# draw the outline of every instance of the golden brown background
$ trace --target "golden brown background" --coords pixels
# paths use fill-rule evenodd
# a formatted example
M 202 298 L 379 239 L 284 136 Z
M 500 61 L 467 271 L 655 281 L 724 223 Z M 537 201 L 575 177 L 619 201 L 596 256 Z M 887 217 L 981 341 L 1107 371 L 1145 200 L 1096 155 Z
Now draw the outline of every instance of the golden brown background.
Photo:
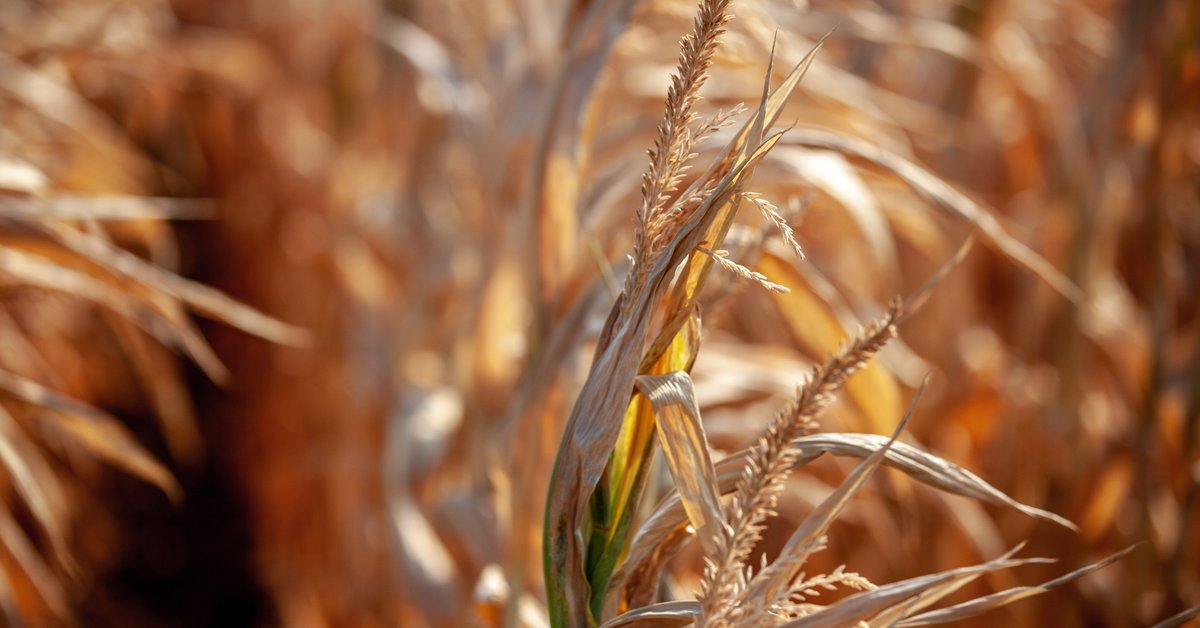
M 5 0 L 0 3 L 0 350 L 0 606 L 9 625 L 184 626 L 410 626 L 539 624 L 541 511 L 553 452 L 611 297 L 604 287 L 631 247 L 633 206 L 671 68 L 695 6 L 686 0 L 395 0 Z M 964 595 L 1046 580 L 1136 542 L 1142 544 L 1121 562 L 1070 585 L 990 614 L 974 625 L 1147 625 L 1200 602 L 1200 5 L 1184 0 L 970 0 L 962 2 L 739 0 L 701 108 L 757 102 L 773 39 L 782 72 L 837 25 L 782 120 L 786 125 L 833 130 L 906 157 L 986 207 L 1007 232 L 1041 254 L 1085 292 L 1075 305 L 995 249 L 977 244 L 874 367 L 856 378 L 826 428 L 889 433 L 925 371 L 935 376 L 906 437 L 980 475 L 1013 497 L 1076 521 L 1078 534 L 927 489 L 882 471 L 834 527 L 824 560 L 884 582 L 989 559 L 1026 538 L 1029 553 L 1061 560 L 979 580 Z M 804 204 L 795 224 L 807 261 L 782 256 L 769 240 L 756 268 L 794 290 L 783 298 L 731 281 L 739 296 L 705 317 L 705 341 L 694 375 L 713 446 L 732 451 L 753 437 L 808 369 L 897 294 L 912 293 L 974 230 L 870 164 L 784 142 L 756 174 L 755 186 L 782 207 Z M 789 483 L 767 553 L 848 468 L 824 460 Z M 699 557 L 685 552 L 671 566 L 681 591 L 695 583 Z

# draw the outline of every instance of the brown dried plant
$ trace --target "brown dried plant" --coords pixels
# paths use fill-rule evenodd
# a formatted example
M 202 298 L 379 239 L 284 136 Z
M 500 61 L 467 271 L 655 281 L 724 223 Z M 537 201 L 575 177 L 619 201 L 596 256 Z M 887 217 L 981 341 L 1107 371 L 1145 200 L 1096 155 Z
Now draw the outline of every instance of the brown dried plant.
M 1149 625 L 1180 626 L 1200 613 L 1200 483 L 1195 482 L 1200 449 L 1200 194 L 1199 4 L 1180 0 L 925 2 L 621 0 L 352 0 L 276 3 L 235 0 L 1 0 L 0 13 L 0 625 L 545 627 L 546 623 L 632 625 Z M 1131 542 L 1140 549 L 1076 587 L 1073 581 Z M 1004 551 L 1023 538 L 1030 556 L 1055 556 L 1078 572 Z M 920 390 L 920 413 L 894 433 Z
M 709 626 L 816 625 L 832 616 L 851 623 L 885 615 L 892 623 L 911 617 L 980 573 L 1041 560 L 1009 560 L 1008 555 L 984 565 L 877 588 L 859 575 L 841 569 L 813 579 L 798 575 L 808 556 L 824 547 L 824 532 L 872 470 L 886 458 L 896 437 L 875 448 L 853 474 L 807 518 L 774 561 L 755 571 L 747 563 L 788 473 L 802 453 L 792 443 L 813 428 L 813 418 L 856 371 L 894 335 L 899 305 L 842 354 L 815 372 L 794 403 L 781 412 L 743 462 L 744 474 L 727 509 L 722 506 L 717 471 L 711 460 L 688 372 L 699 341 L 695 330 L 676 338 L 685 321 L 698 328 L 695 307 L 712 262 L 778 293 L 787 289 L 730 260 L 718 247 L 727 235 L 741 200 L 750 198 L 783 233 L 784 240 L 798 253 L 793 233 L 771 205 L 743 191 L 748 175 L 783 134 L 766 135 L 780 108 L 813 58 L 815 47 L 777 90 L 764 89 L 760 106 L 711 167 L 670 205 L 692 153 L 693 108 L 727 15 L 728 2 L 703 1 L 682 49 L 642 186 L 642 202 L 637 214 L 632 267 L 598 344 L 593 365 L 568 421 L 551 480 L 544 533 L 545 573 L 551 622 L 554 626 L 625 625 L 651 621 Z M 651 412 L 655 419 L 648 432 L 657 433 L 683 509 L 709 561 L 697 604 L 670 602 L 632 608 L 604 622 L 610 588 L 625 582 L 610 580 L 614 549 L 627 561 L 624 535 L 612 531 L 626 526 L 640 496 L 638 490 L 613 493 L 600 480 L 618 478 L 613 469 L 645 468 L 644 460 L 653 448 L 631 448 L 619 433 Z M 1069 293 L 1070 285 L 1036 254 L 1014 243 L 996 227 L 983 232 Z M 838 584 L 868 591 L 827 608 L 815 605 L 808 599 Z M 668 346 L 677 346 L 677 360 L 662 361 Z M 944 482 L 953 493 L 968 490 L 966 485 Z M 590 525 L 595 543 L 582 544 Z M 972 607 L 974 613 L 1002 604 Z M 650 401 L 649 409 L 637 399 L 640 394 Z M 1090 573 L 1099 563 L 1074 574 Z M 655 577 L 642 571 L 643 581 Z M 939 460 L 933 466 L 952 467 Z

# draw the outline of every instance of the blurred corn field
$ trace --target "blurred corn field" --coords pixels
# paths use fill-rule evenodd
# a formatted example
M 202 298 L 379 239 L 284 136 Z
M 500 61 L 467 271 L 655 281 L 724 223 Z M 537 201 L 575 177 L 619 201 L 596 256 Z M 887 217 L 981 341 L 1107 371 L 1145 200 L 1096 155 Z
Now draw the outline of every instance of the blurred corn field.
M 606 396 L 584 387 L 629 305 L 655 234 L 643 230 L 645 151 L 655 145 L 681 37 L 693 28 L 695 0 L 291 0 L 3 0 L 0 4 L 0 613 L 9 626 L 549 626 L 557 582 L 543 582 L 543 520 L 552 474 L 559 488 L 587 474 L 552 473 L 556 457 L 589 445 L 563 436 L 577 398 L 625 408 L 633 389 Z M 969 470 L 1026 508 L 943 493 L 892 469 L 860 476 L 855 460 L 820 456 L 784 482 L 748 565 L 791 552 L 789 537 L 848 477 L 861 483 L 805 569 L 885 584 L 994 560 L 1024 540 L 1023 555 L 1057 558 L 980 576 L 946 599 L 948 604 L 1049 581 L 1134 545 L 1114 564 L 960 625 L 1183 625 L 1200 602 L 1200 4 L 1186 0 L 1017 0 L 907 1 L 735 0 L 694 106 L 698 118 L 725 117 L 687 147 L 697 159 L 661 197 L 680 204 L 722 163 L 750 164 L 720 239 L 691 244 L 712 278 L 683 299 L 699 316 L 656 313 L 650 324 L 673 329 L 647 368 L 688 372 L 704 460 L 749 448 L 815 369 L 877 319 L 896 336 L 851 378 L 809 435 L 876 434 L 876 452 L 920 395 L 896 447 L 918 448 Z M 639 584 L 621 539 L 604 546 L 617 597 L 578 601 L 609 617 L 644 603 L 709 596 L 704 529 L 675 527 L 654 577 Z M 628 512 L 603 513 L 635 530 L 672 490 L 682 461 L 655 459 L 655 438 L 642 431 L 619 442 L 648 452 L 636 468 L 593 454 L 611 495 L 636 495 Z M 630 412 L 667 416 L 654 379 L 639 379 Z M 786 101 L 763 100 L 801 62 L 806 70 Z M 901 315 L 888 303 L 917 293 L 929 298 Z M 764 158 L 743 145 L 748 132 L 773 145 Z M 854 592 L 838 589 L 810 601 L 825 605 Z

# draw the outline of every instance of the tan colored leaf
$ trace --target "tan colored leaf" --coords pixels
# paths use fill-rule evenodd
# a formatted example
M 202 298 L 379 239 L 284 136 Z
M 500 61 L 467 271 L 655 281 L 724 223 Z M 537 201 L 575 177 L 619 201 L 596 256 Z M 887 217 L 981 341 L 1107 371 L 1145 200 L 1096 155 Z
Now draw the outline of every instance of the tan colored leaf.
M 1200 616 L 1200 605 L 1197 605 L 1176 614 L 1154 625 L 1152 628 L 1178 628 L 1185 625 L 1188 621 L 1196 617 Z
M 300 328 L 284 323 L 242 303 L 215 289 L 190 280 L 148 263 L 100 238 L 85 233 L 61 223 L 37 225 L 42 231 L 70 250 L 117 274 L 179 299 L 201 314 L 220 320 L 249 333 L 280 344 L 303 345 L 310 340 L 308 332 Z
M 0 217 L 25 220 L 82 220 L 86 219 L 109 220 L 193 220 L 213 217 L 213 209 L 211 201 L 205 199 L 132 196 L 89 196 L 55 195 L 35 198 L 9 197 L 0 198 Z
M 94 302 L 133 322 L 166 346 L 182 348 L 210 378 L 219 383 L 228 380 L 228 371 L 197 330 L 170 305 L 161 303 L 161 299 L 146 303 L 136 297 L 136 292 L 126 286 L 116 285 L 39 256 L 29 254 L 10 247 L 0 246 L 0 273 L 9 275 L 28 285 L 65 293 Z
M 906 159 L 868 142 L 825 131 L 809 129 L 797 129 L 789 133 L 787 144 L 832 150 L 867 161 L 895 174 L 915 191 L 938 207 L 959 217 L 975 227 L 987 242 L 1014 261 L 1032 271 L 1062 295 L 1076 303 L 1083 303 L 1083 293 L 1079 288 L 1044 258 L 1024 244 L 1007 233 L 996 218 L 977 203 L 926 170 Z
M 62 496 L 56 479 L 22 432 L 17 424 L 4 406 L 0 404 L 0 462 L 7 471 L 9 480 L 26 504 L 35 521 L 45 532 L 54 555 L 65 559 L 69 556 L 66 533 L 61 524 L 62 508 Z
M 1075 530 L 1073 523 L 1053 513 L 1017 502 L 971 472 L 941 458 L 901 442 L 894 442 L 885 452 L 884 465 L 900 470 L 916 480 L 949 493 L 977 499 L 990 504 L 1012 508 L 1032 517 Z M 626 575 L 629 567 L 635 566 L 645 559 L 675 530 L 687 519 L 677 493 L 671 493 L 664 498 L 634 536 L 626 563 L 614 578 L 615 583 Z M 793 442 L 802 453 L 793 463 L 797 467 L 805 465 L 825 454 L 865 458 L 883 449 L 888 439 L 882 436 L 870 434 L 821 433 L 800 438 Z M 744 472 L 746 451 L 740 451 L 721 460 L 715 466 L 719 490 L 724 494 L 732 492 Z
M 602 624 L 601 628 L 674 628 L 688 625 L 692 623 L 700 611 L 699 603 L 692 601 L 672 601 L 648 605 L 630 611 L 616 617 Z
M 127 429 L 115 418 L 100 410 L 54 391 L 29 380 L 6 371 L 0 371 L 0 391 L 16 399 L 39 407 L 55 418 L 52 425 L 106 461 L 158 487 L 173 501 L 178 502 L 182 497 L 182 491 L 170 471 L 141 446 Z
M 649 399 L 655 410 L 657 431 L 665 458 L 684 507 L 702 545 L 708 551 L 716 551 L 719 536 L 723 535 L 721 502 L 713 466 L 695 398 L 692 380 L 686 372 L 677 371 L 662 375 L 643 375 L 636 379 L 637 388 Z
M 1039 585 L 1016 587 L 945 608 L 922 614 L 900 622 L 896 626 L 915 626 L 932 625 L 962 620 L 979 615 L 1028 597 L 1041 594 L 1073 581 L 1105 567 L 1121 559 L 1137 546 L 1131 546 L 1101 560 Z
M 973 473 L 937 456 L 900 442 L 891 443 L 884 463 L 925 484 L 953 494 L 969 497 L 991 504 L 1009 507 L 1037 519 L 1048 521 L 1072 530 L 1078 529 L 1073 523 L 1053 513 L 1020 503 L 998 490 Z M 809 455 L 827 452 L 837 456 L 867 457 L 887 447 L 888 438 L 873 434 L 822 433 L 803 437 L 793 442 Z
M 984 564 L 954 569 L 884 585 L 872 590 L 850 596 L 830 606 L 796 620 L 783 624 L 783 628 L 839 628 L 867 620 L 896 605 L 910 604 L 928 590 L 951 582 L 974 578 L 983 573 L 1029 564 L 1051 562 L 1046 559 L 1033 558 L 1025 559 L 1013 559 L 1001 558 Z

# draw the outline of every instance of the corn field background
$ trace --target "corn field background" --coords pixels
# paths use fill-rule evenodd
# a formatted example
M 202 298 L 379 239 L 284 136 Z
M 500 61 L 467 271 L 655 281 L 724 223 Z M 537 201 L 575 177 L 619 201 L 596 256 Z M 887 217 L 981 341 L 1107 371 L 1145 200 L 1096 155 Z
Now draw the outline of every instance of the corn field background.
M 681 46 L 698 12 L 695 0 L 286 0 L 2 0 L 0 7 L 0 613 L 8 626 L 549 626 L 542 543 L 548 491 L 556 458 L 588 445 L 562 436 L 579 398 L 659 401 L 648 386 L 599 396 L 590 374 L 655 236 L 643 228 L 644 176 Z M 765 89 L 811 61 L 772 127 L 784 131 L 754 171 L 721 251 L 702 241 L 711 276 L 696 295 L 686 366 L 713 461 L 751 445 L 817 366 L 880 318 L 894 322 L 895 338 L 853 376 L 812 429 L 889 436 L 918 396 L 900 440 L 963 467 L 1021 504 L 1067 519 L 1077 529 L 984 500 L 944 493 L 888 468 L 866 477 L 804 569 L 889 583 L 993 560 L 1023 541 L 1022 555 L 1056 558 L 983 575 L 946 597 L 946 605 L 1051 580 L 1133 546 L 1120 560 L 1049 591 L 958 624 L 977 626 L 1185 625 L 1200 600 L 1200 4 L 1186 0 L 734 1 L 694 109 L 699 116 L 731 115 L 695 143 L 696 163 L 663 198 L 679 199 L 761 109 Z M 824 455 L 788 476 L 748 564 L 788 552 L 790 536 L 854 470 L 857 460 Z M 690 510 L 644 592 L 660 600 L 695 599 L 705 580 L 705 537 Z M 635 526 L 671 491 L 678 461 L 649 457 Z M 888 303 L 917 293 L 928 300 L 890 319 Z M 839 587 L 811 601 L 829 605 L 855 593 Z

